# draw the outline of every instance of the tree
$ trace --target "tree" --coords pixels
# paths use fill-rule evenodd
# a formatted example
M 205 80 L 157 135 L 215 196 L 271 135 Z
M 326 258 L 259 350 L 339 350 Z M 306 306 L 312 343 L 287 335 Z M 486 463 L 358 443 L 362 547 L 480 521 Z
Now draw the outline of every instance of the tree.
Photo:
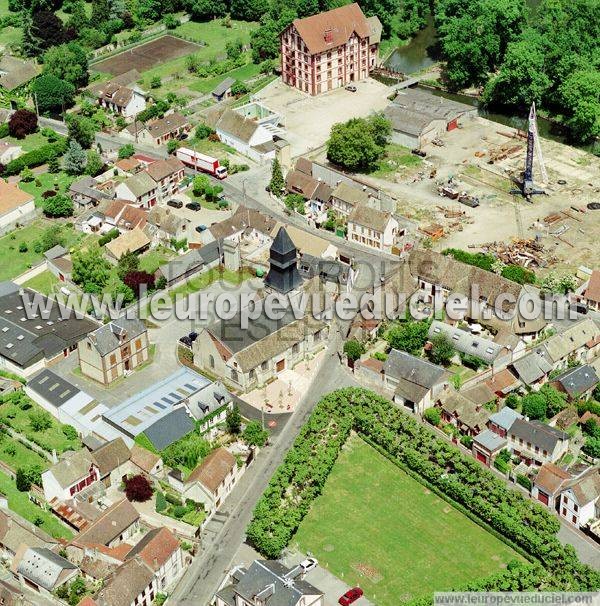
M 69 138 L 77 142 L 83 149 L 89 149 L 94 142 L 96 130 L 97 130 L 96 123 L 90 118 L 73 114 L 69 114 L 66 119 L 68 126 L 68 130 Z
M 242 419 L 239 408 L 236 404 L 233 408 L 227 411 L 226 420 L 227 431 L 231 434 L 235 435 L 239 434 L 241 429 Z
M 244 21 L 260 21 L 261 17 L 269 10 L 269 4 L 267 0 L 231 0 L 230 10 L 232 18 Z M 228 54 L 228 58 L 234 58 Z
M 134 251 L 128 251 L 122 255 L 118 262 L 117 267 L 117 273 L 120 279 L 124 279 L 126 275 L 132 272 L 137 272 L 139 269 L 139 257 Z
M 24 18 L 23 37 L 22 46 L 24 54 L 28 56 L 36 56 L 53 46 L 57 46 L 74 39 L 76 33 L 71 30 L 65 28 L 60 18 L 50 10 L 40 10 L 30 11 L 23 11 Z
M 157 513 L 160 513 L 167 509 L 168 505 L 164 493 L 160 491 L 156 491 L 155 505 L 155 509 Z
M 103 258 L 101 249 L 97 245 L 82 249 L 77 249 L 72 255 L 73 268 L 72 275 L 73 281 L 82 288 L 85 292 L 92 293 L 100 293 L 107 283 L 111 272 L 111 268 L 108 262 Z
M 345 342 L 343 349 L 344 353 L 351 362 L 354 362 L 359 359 L 365 353 L 365 349 L 362 343 L 355 339 L 352 339 Z
M 59 158 L 56 156 L 52 156 L 48 162 L 48 169 L 49 173 L 54 174 L 58 174 L 61 170 L 61 166 Z
M 50 48 L 44 55 L 43 60 L 43 74 L 52 75 L 71 84 L 76 87 L 81 87 L 86 85 L 89 79 L 87 54 L 81 45 L 76 42 L 69 42 L 69 43 Z
M 207 201 L 211 202 L 212 201 L 216 201 L 219 199 L 220 195 L 223 191 L 223 187 L 219 185 L 214 185 L 216 186 L 211 186 L 205 187 L 204 191 L 204 195 Z
M 600 438 L 588 437 L 585 441 L 584 445 L 582 447 L 583 452 L 594 458 L 600 458 Z
M 31 89 L 34 94 L 34 98 L 41 113 L 56 110 L 61 110 L 72 105 L 74 100 L 75 89 L 73 85 L 52 75 L 46 74 L 41 74 L 31 85 Z
M 136 297 L 140 296 L 142 286 L 146 286 L 147 291 L 153 289 L 155 281 L 154 275 L 144 271 L 133 271 L 126 274 L 123 280 L 124 284 L 132 290 Z
M 80 144 L 75 140 L 71 140 L 63 159 L 63 167 L 66 172 L 71 175 L 79 175 L 83 173 L 85 169 L 87 161 L 87 157 L 86 153 Z
M 241 56 L 243 49 L 243 42 L 239 39 L 231 40 L 227 42 L 225 46 L 227 57 L 229 59 L 234 60 Z
M 31 485 L 31 481 L 26 469 L 22 467 L 19 467 L 16 472 L 15 481 L 17 489 L 21 492 L 26 492 L 30 489 Z
M 43 203 L 43 211 L 46 216 L 55 218 L 72 216 L 74 212 L 73 202 L 69 196 L 64 194 L 56 194 L 56 195 L 46 198 Z
M 207 138 L 214 133 L 214 130 L 204 123 L 200 123 L 196 128 L 195 133 L 195 137 L 202 140 Z
M 547 410 L 547 415 L 550 419 L 563 410 L 567 405 L 567 399 L 566 394 L 560 392 L 549 384 L 544 384 L 539 391 L 539 394 L 545 398 Z
M 34 133 L 37 129 L 38 123 L 37 116 L 35 113 L 25 109 L 19 109 L 11 116 L 8 125 L 10 135 L 18 139 L 24 139 L 29 134 Z
M 248 86 L 243 82 L 237 80 L 231 87 L 231 94 L 236 97 L 239 97 L 249 92 Z
M 428 338 L 429 322 L 425 321 L 419 322 L 409 321 L 402 323 L 396 324 L 386 333 L 385 337 L 392 348 L 407 352 L 412 355 L 418 355 L 422 350 Z
M 269 185 L 269 191 L 278 197 L 284 189 L 285 184 L 281 167 L 279 161 L 276 157 L 272 162 L 271 179 Z
M 167 152 L 170 154 L 174 154 L 178 148 L 179 145 L 177 140 L 170 139 L 167 143 Z
M 92 5 L 92 11 L 90 21 L 90 23 L 98 27 L 102 24 L 110 19 L 110 11 L 111 13 L 110 5 L 108 0 L 96 0 Z
M 547 414 L 547 405 L 545 397 L 538 393 L 529 393 L 522 398 L 521 405 L 522 413 L 531 419 L 537 420 L 546 418 Z
M 516 409 L 520 403 L 520 399 L 518 395 L 514 393 L 511 393 L 506 397 L 505 402 L 506 406 L 507 406 L 512 409 Z
M 29 420 L 31 428 L 36 432 L 40 432 L 50 428 L 52 425 L 52 419 L 50 415 L 46 411 L 42 410 L 36 410 L 29 413 Z
M 209 178 L 205 175 L 195 175 L 193 182 L 192 190 L 195 196 L 202 196 L 209 187 L 210 189 L 210 182 Z
M 125 485 L 125 493 L 128 500 L 132 502 L 146 502 L 152 497 L 153 491 L 151 484 L 144 475 L 139 474 L 125 479 L 124 483 Z
M 133 145 L 134 144 L 126 144 L 120 148 L 118 152 L 118 158 L 121 159 L 126 159 L 130 157 L 135 153 L 135 149 Z
M 597 69 L 581 69 L 570 73 L 560 88 L 560 94 L 568 116 L 567 122 L 576 138 L 581 141 L 587 141 L 600 135 L 600 74 Z
M 106 292 L 111 297 L 113 306 L 118 307 L 125 306 L 135 300 L 135 294 L 132 288 L 120 280 L 113 280 L 109 286 Z
M 441 414 L 438 408 L 433 407 L 426 409 L 423 415 L 425 420 L 431 424 L 435 426 L 439 426 L 441 422 Z
M 429 352 L 429 358 L 434 364 L 443 365 L 447 365 L 455 354 L 456 353 L 449 339 L 445 335 L 441 334 L 433 337 L 431 341 L 432 346 Z
M 160 88 L 162 84 L 162 81 L 160 76 L 156 75 L 151 78 L 150 84 L 150 88 L 155 89 Z
M 261 447 L 265 445 L 268 439 L 269 432 L 262 427 L 259 421 L 251 421 L 245 427 L 242 435 L 243 439 L 248 445 Z
M 85 173 L 91 176 L 95 176 L 99 174 L 102 170 L 104 166 L 104 162 L 101 157 L 99 153 L 95 151 L 90 149 L 87 153 L 87 160 L 85 169 Z
M 76 429 L 71 425 L 63 425 L 61 430 L 64 435 L 70 440 L 77 440 L 78 436 L 78 433 Z
M 219 17 L 225 16 L 227 12 L 227 4 L 222 0 L 185 0 L 184 5 L 195 21 L 207 21 Z

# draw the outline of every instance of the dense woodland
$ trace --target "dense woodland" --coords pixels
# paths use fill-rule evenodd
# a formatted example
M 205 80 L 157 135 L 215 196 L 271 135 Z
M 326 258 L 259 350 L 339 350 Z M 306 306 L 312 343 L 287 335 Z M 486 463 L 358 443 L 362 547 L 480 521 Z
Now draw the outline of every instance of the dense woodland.
M 571 128 L 574 140 L 585 141 L 600 135 L 600 2 L 596 0 L 544 0 L 532 7 L 523 0 L 365 0 L 360 3 L 366 15 L 377 15 L 383 24 L 385 37 L 407 39 L 425 25 L 428 15 L 433 14 L 439 37 L 439 57 L 445 61 L 444 82 L 451 91 L 480 86 L 485 103 L 513 110 L 524 110 L 533 100 L 544 110 Z M 347 0 L 97 0 L 93 2 L 91 18 L 86 16 L 84 0 L 9 0 L 11 14 L 3 19 L 3 25 L 23 24 L 22 54 L 43 58 L 46 76 L 56 77 L 45 83 L 57 97 L 70 97 L 73 88 L 87 83 L 86 51 L 109 43 L 118 32 L 125 30 L 141 31 L 146 26 L 162 19 L 165 23 L 174 22 L 173 12 L 188 11 L 197 22 L 226 17 L 262 23 L 252 36 L 252 55 L 255 62 L 278 58 L 279 50 L 279 33 L 295 19 L 340 6 Z M 63 20 L 56 14 L 61 9 Z M 58 45 L 61 52 L 52 52 Z

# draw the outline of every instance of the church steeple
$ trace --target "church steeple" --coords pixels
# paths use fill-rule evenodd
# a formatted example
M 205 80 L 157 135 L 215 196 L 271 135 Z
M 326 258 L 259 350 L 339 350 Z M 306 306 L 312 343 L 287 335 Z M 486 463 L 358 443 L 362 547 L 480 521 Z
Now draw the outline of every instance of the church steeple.
M 285 228 L 281 226 L 270 248 L 270 268 L 265 280 L 265 284 L 275 290 L 283 294 L 287 294 L 301 285 L 302 279 L 298 271 L 297 264 L 297 250 Z

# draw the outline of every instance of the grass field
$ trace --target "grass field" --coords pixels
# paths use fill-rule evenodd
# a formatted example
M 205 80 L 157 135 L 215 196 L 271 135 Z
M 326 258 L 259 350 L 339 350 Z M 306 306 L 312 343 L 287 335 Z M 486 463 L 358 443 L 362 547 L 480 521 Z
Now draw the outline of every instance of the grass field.
M 5 463 L 11 468 L 16 471 L 20 467 L 29 467 L 33 465 L 37 465 L 43 470 L 47 469 L 51 463 L 44 457 L 20 442 L 14 439 L 7 434 L 3 434 L 0 440 L 0 460 Z
M 55 292 L 55 288 L 59 281 L 57 277 L 47 269 L 36 276 L 27 281 L 23 285 L 24 287 L 33 289 L 45 295 L 48 295 Z
M 311 551 L 326 568 L 350 585 L 360 585 L 369 599 L 379 606 L 395 606 L 408 600 L 455 587 L 501 570 L 509 561 L 521 558 L 511 548 L 487 532 L 390 462 L 358 437 L 351 437 L 342 451 L 320 497 L 315 502 L 300 527 L 294 540 L 303 552 Z
M 160 266 L 175 258 L 176 254 L 174 251 L 165 248 L 161 246 L 151 250 L 139 257 L 139 264 L 140 270 L 150 273 L 154 273 Z
M 397 171 L 401 171 L 407 169 L 413 169 L 422 165 L 423 161 L 419 156 L 412 154 L 408 148 L 398 144 L 390 143 L 386 148 L 385 154 L 382 159 L 378 161 L 376 169 L 369 173 L 372 177 L 387 178 L 394 175 Z
M 73 533 L 61 523 L 58 520 L 53 514 L 39 507 L 29 500 L 27 493 L 18 491 L 14 482 L 9 476 L 0 471 L 0 492 L 6 496 L 8 500 L 9 509 L 10 509 L 32 523 L 41 520 L 40 528 L 55 538 L 72 539 Z
M 231 284 L 238 285 L 247 279 L 254 277 L 253 273 L 246 269 L 241 270 L 241 272 L 236 272 L 226 269 L 221 272 L 218 268 L 211 268 L 208 271 L 201 273 L 184 284 L 171 290 L 169 294 L 173 301 L 178 296 L 186 296 L 192 293 L 202 290 L 211 284 L 220 280 Z
M 259 75 L 260 66 L 253 63 L 247 63 L 247 64 L 218 76 L 200 79 L 189 86 L 190 89 L 202 93 L 209 93 L 226 78 L 230 77 L 240 81 L 246 81 Z
M 61 172 L 56 174 L 48 173 L 44 173 L 37 175 L 32 181 L 26 182 L 19 182 L 19 188 L 29 193 L 35 197 L 35 205 L 39 208 L 43 203 L 42 195 L 45 191 L 58 188 L 59 192 L 63 193 L 67 191 L 73 181 L 73 177 L 67 175 L 66 173 Z

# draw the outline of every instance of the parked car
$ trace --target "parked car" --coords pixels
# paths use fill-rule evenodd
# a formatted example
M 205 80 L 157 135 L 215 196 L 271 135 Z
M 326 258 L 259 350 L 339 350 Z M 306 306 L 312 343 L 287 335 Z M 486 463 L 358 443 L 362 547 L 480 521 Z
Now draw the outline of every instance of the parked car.
M 183 202 L 180 200 L 176 199 L 172 199 L 167 202 L 167 206 L 168 206 L 179 209 L 183 207 Z
M 318 560 L 316 558 L 312 557 L 307 557 L 306 559 L 299 563 L 299 567 L 302 569 L 305 574 L 312 570 L 316 568 L 318 564 Z
M 194 331 L 191 331 L 188 336 L 189 338 L 192 342 L 196 340 L 198 336 L 198 333 Z
M 592 202 L 587 204 L 587 208 L 590 210 L 600 210 L 600 202 Z
M 182 133 L 177 136 L 178 141 L 179 140 L 184 140 L 188 138 L 188 134 L 186 133 Z
M 192 343 L 191 339 L 187 336 L 184 336 L 179 339 L 179 340 L 182 344 L 186 346 L 191 348 L 192 344 Z
M 411 153 L 420 157 L 426 157 L 426 152 L 423 151 L 418 148 L 413 148 L 411 151 Z
M 349 85 L 345 87 L 346 90 L 350 92 L 357 92 L 357 87 L 353 85 Z
M 201 209 L 201 205 L 199 202 L 193 201 L 186 204 L 186 208 L 187 208 L 194 211 L 198 211 Z
M 344 595 L 339 598 L 338 603 L 342 606 L 349 606 L 359 599 L 359 598 L 363 596 L 364 594 L 363 590 L 359 587 L 354 587 L 346 592 Z
M 195 229 L 198 233 L 201 233 L 207 229 L 206 225 L 201 224 L 201 225 L 196 226 Z

